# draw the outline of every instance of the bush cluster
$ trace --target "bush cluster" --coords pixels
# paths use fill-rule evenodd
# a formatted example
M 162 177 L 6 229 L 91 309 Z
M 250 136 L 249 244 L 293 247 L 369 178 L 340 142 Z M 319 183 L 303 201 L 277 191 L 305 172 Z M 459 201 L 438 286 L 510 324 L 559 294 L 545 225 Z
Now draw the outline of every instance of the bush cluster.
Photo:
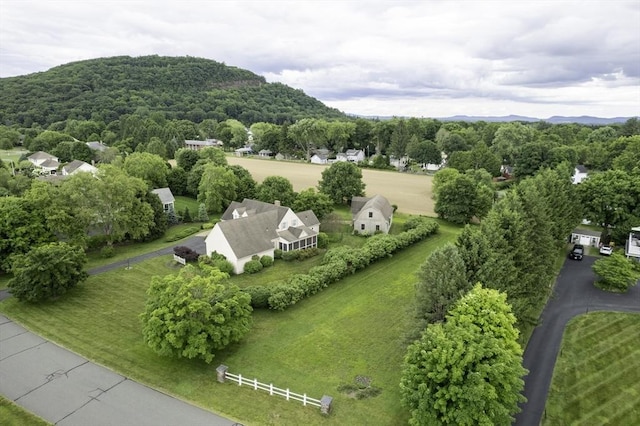
M 248 274 L 254 274 L 260 272 L 263 268 L 263 266 L 260 260 L 253 259 L 249 261 L 244 265 L 244 272 Z
M 183 258 L 188 262 L 194 262 L 198 261 L 199 257 L 199 254 L 190 248 L 185 246 L 176 246 L 173 250 L 175 255 L 176 255 Z
M 307 274 L 296 274 L 285 281 L 269 288 L 270 292 L 268 299 L 269 308 L 275 310 L 283 310 L 303 299 L 320 291 L 329 285 L 357 271 L 382 258 L 391 256 L 395 252 L 424 239 L 437 232 L 439 226 L 437 222 L 422 217 L 415 227 L 396 235 L 379 234 L 369 238 L 362 248 L 338 247 L 327 251 L 321 265 L 311 268 Z M 296 253 L 294 252 L 284 252 L 283 259 L 286 253 Z
M 165 240 L 167 242 L 172 242 L 177 241 L 192 235 L 200 231 L 200 228 L 197 226 L 192 226 L 194 227 L 189 227 L 182 230 L 181 231 L 174 234 L 166 237 Z
M 212 266 L 218 268 L 222 272 L 226 273 L 230 275 L 233 274 L 234 270 L 233 264 L 227 260 L 225 256 L 220 254 L 214 251 L 210 256 L 205 255 L 201 255 L 198 259 L 198 264 L 204 264 Z

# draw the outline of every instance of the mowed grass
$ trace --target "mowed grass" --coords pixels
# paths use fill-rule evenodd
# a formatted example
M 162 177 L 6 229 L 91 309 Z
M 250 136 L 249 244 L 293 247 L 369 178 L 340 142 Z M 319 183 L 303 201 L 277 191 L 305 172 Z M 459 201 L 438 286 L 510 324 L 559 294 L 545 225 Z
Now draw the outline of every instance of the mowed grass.
M 19 303 L 12 298 L 0 303 L 0 310 L 32 330 L 90 359 L 114 369 L 124 375 L 246 424 L 309 425 L 319 424 L 350 425 L 387 425 L 406 424 L 407 416 L 400 403 L 399 382 L 406 345 L 404 334 L 412 321 L 415 277 L 415 272 L 433 249 L 455 239 L 460 229 L 442 224 L 438 234 L 339 282 L 284 312 L 258 311 L 254 312 L 254 326 L 243 342 L 218 353 L 214 361 L 208 365 L 199 361 L 159 357 L 143 343 L 138 315 L 143 309 L 151 276 L 178 272 L 169 255 L 134 265 L 131 270 L 119 270 L 91 277 L 86 283 L 58 301 L 34 305 Z M 334 408 L 330 418 L 324 418 L 317 409 L 232 384 L 217 384 L 215 370 L 219 364 L 226 364 L 232 372 L 317 398 L 327 395 L 334 397 Z M 382 394 L 369 399 L 355 400 L 337 391 L 339 385 L 353 382 L 356 375 L 370 376 L 373 385 L 382 388 Z
M 16 404 L 0 395 L 0 419 L 3 426 L 23 426 L 27 425 L 32 426 L 48 426 L 50 424 L 39 417 L 25 410 Z
M 188 209 L 190 214 L 193 219 L 197 218 L 199 210 L 199 204 L 197 200 L 193 198 L 184 196 L 175 196 L 175 201 L 174 205 L 176 213 L 182 214 L 186 207 Z
M 636 425 L 640 418 L 640 314 L 597 312 L 575 317 L 566 328 L 560 353 L 554 371 L 553 379 L 547 402 L 543 424 L 547 426 L 564 425 Z
M 12 161 L 16 164 L 18 164 L 20 157 L 24 154 L 28 153 L 28 151 L 27 150 L 19 149 L 14 149 L 10 150 L 0 150 L 0 159 L 6 164 L 11 161 Z

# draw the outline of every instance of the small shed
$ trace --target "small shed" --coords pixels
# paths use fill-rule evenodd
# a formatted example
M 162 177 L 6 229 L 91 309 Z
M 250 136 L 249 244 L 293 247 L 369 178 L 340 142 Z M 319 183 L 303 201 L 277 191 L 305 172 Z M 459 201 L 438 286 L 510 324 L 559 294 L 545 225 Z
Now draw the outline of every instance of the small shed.
M 601 232 L 593 230 L 577 228 L 572 231 L 571 238 L 570 242 L 574 244 L 581 244 L 586 246 L 600 247 Z
M 150 191 L 158 196 L 163 206 L 163 209 L 165 212 L 174 211 L 174 207 L 175 199 L 169 187 L 160 188 Z

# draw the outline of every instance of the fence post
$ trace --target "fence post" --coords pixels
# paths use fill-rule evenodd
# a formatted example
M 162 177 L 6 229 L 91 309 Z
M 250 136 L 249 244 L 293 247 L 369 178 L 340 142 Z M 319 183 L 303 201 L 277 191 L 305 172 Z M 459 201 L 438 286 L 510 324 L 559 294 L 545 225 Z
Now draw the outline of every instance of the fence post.
M 331 412 L 332 397 L 325 395 L 321 398 L 321 413 L 325 415 L 327 415 Z
M 307 393 L 303 394 L 303 406 L 306 406 L 307 402 L 307 398 L 306 394 Z
M 254 390 L 257 390 L 258 388 L 257 384 L 258 384 L 257 380 L 258 379 L 254 378 Z
M 289 390 L 287 387 L 286 392 L 286 399 L 288 402 L 289 398 Z
M 217 381 L 221 383 L 224 383 L 226 378 L 226 372 L 228 371 L 228 367 L 224 365 L 220 365 L 220 366 L 216 368 L 217 377 Z
M 270 383 L 270 388 L 269 392 L 272 397 L 273 394 L 273 385 L 274 384 Z
M 241 386 L 242 386 L 242 375 L 240 374 L 238 374 L 238 380 L 239 378 L 238 385 Z

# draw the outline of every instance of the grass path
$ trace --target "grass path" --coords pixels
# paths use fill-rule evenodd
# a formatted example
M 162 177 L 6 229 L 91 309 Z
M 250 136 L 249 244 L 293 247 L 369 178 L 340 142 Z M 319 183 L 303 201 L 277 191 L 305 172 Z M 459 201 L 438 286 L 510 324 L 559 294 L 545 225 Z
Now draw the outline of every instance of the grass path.
M 391 425 L 407 423 L 406 411 L 400 406 L 399 388 L 400 368 L 405 351 L 404 332 L 412 317 L 415 271 L 433 249 L 455 239 L 459 229 L 442 225 L 439 234 L 347 278 L 284 312 L 255 311 L 253 329 L 243 342 L 218 354 L 213 363 L 162 358 L 153 353 L 142 341 L 139 314 L 142 310 L 151 276 L 177 272 L 170 257 L 164 256 L 137 264 L 130 270 L 119 270 L 95 276 L 60 301 L 35 305 L 21 304 L 12 298 L 0 303 L 0 310 L 35 332 L 124 375 L 203 407 L 248 424 L 308 425 L 321 424 L 352 424 Z M 326 394 L 334 397 L 335 407 L 332 416 L 325 418 L 315 409 L 234 385 L 215 383 L 215 368 L 222 362 L 233 372 L 318 398 Z M 353 382 L 356 375 L 367 375 L 383 393 L 371 399 L 355 400 L 337 391 L 339 385 Z
M 597 312 L 576 317 L 567 326 L 559 356 L 555 367 L 553 379 L 545 411 L 544 425 L 629 425 L 636 424 L 640 418 L 640 314 Z

